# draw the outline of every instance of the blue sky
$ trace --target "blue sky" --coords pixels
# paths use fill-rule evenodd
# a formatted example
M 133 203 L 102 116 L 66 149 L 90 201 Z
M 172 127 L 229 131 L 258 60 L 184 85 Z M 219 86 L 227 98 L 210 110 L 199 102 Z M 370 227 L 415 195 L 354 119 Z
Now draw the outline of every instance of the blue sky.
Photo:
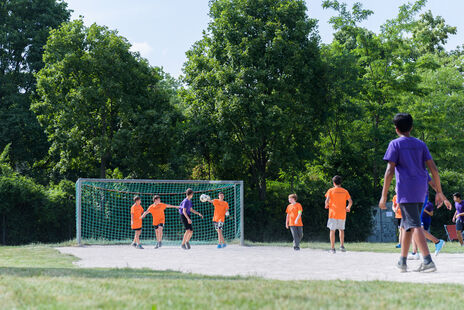
M 82 15 L 87 26 L 94 23 L 118 30 L 119 34 L 127 38 L 133 44 L 133 49 L 139 51 L 143 57 L 147 58 L 151 65 L 163 67 L 165 71 L 177 78 L 182 72 L 182 66 L 186 59 L 185 53 L 192 45 L 196 41 L 202 38 L 202 31 L 206 28 L 209 21 L 208 10 L 208 0 L 68 0 L 64 0 L 73 11 L 72 20 Z M 463 44 L 464 20 L 462 16 L 464 9 L 464 0 L 429 0 L 427 7 L 435 15 L 439 15 L 445 18 L 447 24 L 457 27 L 458 33 L 449 40 L 446 48 L 451 49 Z M 374 14 L 362 25 L 374 31 L 378 31 L 379 27 L 386 19 L 390 19 L 396 16 L 399 6 L 407 2 L 403 0 L 357 0 L 367 8 L 373 10 Z M 306 0 L 309 16 L 319 20 L 319 32 L 323 43 L 329 43 L 332 39 L 332 29 L 327 20 L 335 13 L 331 10 L 323 10 L 321 6 L 322 0 Z M 357 1 L 351 0 L 345 1 L 350 5 Z

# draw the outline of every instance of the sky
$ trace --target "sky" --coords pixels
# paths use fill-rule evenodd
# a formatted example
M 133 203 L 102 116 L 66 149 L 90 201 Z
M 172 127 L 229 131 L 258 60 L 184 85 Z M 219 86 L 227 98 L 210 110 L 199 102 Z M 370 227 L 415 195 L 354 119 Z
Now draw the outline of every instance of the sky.
M 202 38 L 202 33 L 207 27 L 209 21 L 208 10 L 208 0 L 68 0 L 64 0 L 73 11 L 71 19 L 76 19 L 82 16 L 86 25 L 96 23 L 118 31 L 120 35 L 126 37 L 132 45 L 132 50 L 140 52 L 141 56 L 147 59 L 152 66 L 163 67 L 164 71 L 177 78 L 182 74 L 182 67 L 186 59 L 185 53 L 194 43 Z M 457 35 L 450 38 L 446 47 L 449 51 L 464 43 L 464 19 L 461 14 L 464 10 L 464 0 L 429 0 L 425 10 L 431 10 L 434 16 L 442 16 L 449 25 L 457 27 Z M 361 2 L 365 8 L 373 10 L 374 14 L 361 25 L 377 33 L 381 24 L 397 15 L 398 7 L 408 1 L 402 0 L 344 0 L 350 6 L 355 2 Z M 331 43 L 333 36 L 332 26 L 328 23 L 329 18 L 336 13 L 332 10 L 324 10 L 321 6 L 322 0 L 306 0 L 309 17 L 318 20 L 318 30 L 323 43 Z

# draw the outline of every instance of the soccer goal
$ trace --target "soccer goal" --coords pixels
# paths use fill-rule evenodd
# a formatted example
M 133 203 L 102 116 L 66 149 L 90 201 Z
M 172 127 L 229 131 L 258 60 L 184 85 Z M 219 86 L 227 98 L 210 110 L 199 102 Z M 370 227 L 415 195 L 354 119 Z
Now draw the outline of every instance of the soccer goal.
M 130 224 L 130 209 L 134 202 L 132 197 L 140 195 L 144 211 L 153 203 L 152 198 L 155 194 L 161 196 L 161 201 L 167 204 L 178 206 L 185 197 L 186 188 L 191 188 L 194 192 L 193 203 L 194 209 L 202 213 L 204 219 L 192 214 L 194 233 L 191 242 L 201 244 L 212 244 L 217 242 L 217 234 L 212 223 L 214 208 L 210 202 L 201 202 L 199 198 L 201 194 L 207 194 L 213 199 L 218 197 L 218 192 L 223 192 L 225 196 L 224 200 L 228 202 L 230 215 L 226 218 L 223 231 L 224 237 L 228 242 L 236 241 L 243 245 L 244 241 L 244 220 L 243 181 L 213 181 L 179 180 L 97 179 L 80 178 L 76 183 L 76 238 L 78 244 L 107 244 L 130 243 L 134 234 Z M 179 210 L 167 208 L 165 212 L 166 224 L 165 222 L 163 241 L 167 243 L 180 244 L 184 233 L 184 229 L 179 217 Z M 143 221 L 141 239 L 146 243 L 154 242 L 155 234 L 150 213 Z

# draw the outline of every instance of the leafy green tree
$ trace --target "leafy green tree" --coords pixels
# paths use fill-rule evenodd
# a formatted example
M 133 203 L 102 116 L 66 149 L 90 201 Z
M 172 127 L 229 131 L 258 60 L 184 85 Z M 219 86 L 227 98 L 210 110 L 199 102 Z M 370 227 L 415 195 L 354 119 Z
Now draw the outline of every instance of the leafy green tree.
M 46 42 L 50 28 L 56 28 L 63 22 L 68 20 L 70 15 L 65 2 L 54 0 L 0 0 L 0 7 L 0 138 L 0 148 L 4 148 L 7 144 L 11 143 L 10 159 L 16 170 L 28 171 L 35 161 L 42 158 L 47 152 L 48 147 L 46 136 L 40 127 L 35 116 L 30 110 L 30 96 L 34 92 L 36 85 L 34 74 L 40 70 L 43 66 L 42 58 L 43 48 Z
M 298 161 L 302 163 L 311 151 L 310 147 L 315 139 L 325 108 L 321 103 L 322 91 L 320 80 L 322 69 L 318 48 L 319 40 L 316 29 L 316 21 L 308 18 L 304 1 L 278 0 L 218 0 L 211 1 L 210 8 L 211 21 L 202 39 L 196 43 L 187 53 L 188 59 L 184 66 L 184 81 L 188 86 L 183 94 L 184 101 L 193 115 L 215 133 L 210 141 L 208 133 L 201 136 L 209 147 L 214 145 L 211 141 L 217 140 L 221 141 L 219 153 L 225 158 L 233 159 L 235 163 L 243 162 L 242 175 L 248 172 L 251 177 L 252 187 L 258 190 L 260 200 L 266 197 L 266 181 L 273 167 L 284 167 Z M 204 149 L 205 154 L 211 150 Z
M 52 30 L 44 50 L 44 60 L 45 66 L 37 75 L 37 97 L 32 106 L 51 143 L 49 162 L 55 171 L 72 179 L 81 176 L 98 176 L 104 178 L 108 169 L 119 168 L 125 176 L 136 177 L 143 177 L 160 173 L 159 165 L 168 162 L 173 128 L 177 122 L 167 89 L 160 84 L 162 73 L 159 69 L 152 68 L 140 56 L 129 51 L 130 45 L 125 38 L 119 36 L 116 32 L 95 24 L 85 28 L 82 19 L 61 25 L 60 29 Z

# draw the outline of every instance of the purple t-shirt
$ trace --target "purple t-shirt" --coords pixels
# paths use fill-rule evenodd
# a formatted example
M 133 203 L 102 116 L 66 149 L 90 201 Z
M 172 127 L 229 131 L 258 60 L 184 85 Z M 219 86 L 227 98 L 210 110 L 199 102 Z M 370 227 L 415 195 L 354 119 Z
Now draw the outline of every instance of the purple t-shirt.
M 398 203 L 423 203 L 428 188 L 428 174 L 425 165 L 425 161 L 432 159 L 429 150 L 424 142 L 414 137 L 401 137 L 391 141 L 384 156 L 383 160 L 394 162 L 396 165 L 395 169 L 397 200 Z
M 464 211 L 464 201 L 463 199 L 460 203 L 456 202 L 455 203 L 455 207 L 457 212 L 459 213 L 463 213 Z M 464 216 L 460 216 L 458 217 L 461 222 L 464 222 Z
M 432 203 L 431 202 L 427 202 L 423 208 L 421 214 L 421 219 L 427 219 L 425 220 L 431 219 L 431 216 L 425 212 L 423 211 L 425 210 L 431 212 L 432 212 L 434 208 Z
M 185 198 L 181 203 L 180 205 L 179 212 L 181 214 L 183 214 L 183 210 L 185 207 L 186 211 L 186 214 L 189 215 L 190 215 L 190 211 L 193 206 L 193 204 L 190 199 Z

